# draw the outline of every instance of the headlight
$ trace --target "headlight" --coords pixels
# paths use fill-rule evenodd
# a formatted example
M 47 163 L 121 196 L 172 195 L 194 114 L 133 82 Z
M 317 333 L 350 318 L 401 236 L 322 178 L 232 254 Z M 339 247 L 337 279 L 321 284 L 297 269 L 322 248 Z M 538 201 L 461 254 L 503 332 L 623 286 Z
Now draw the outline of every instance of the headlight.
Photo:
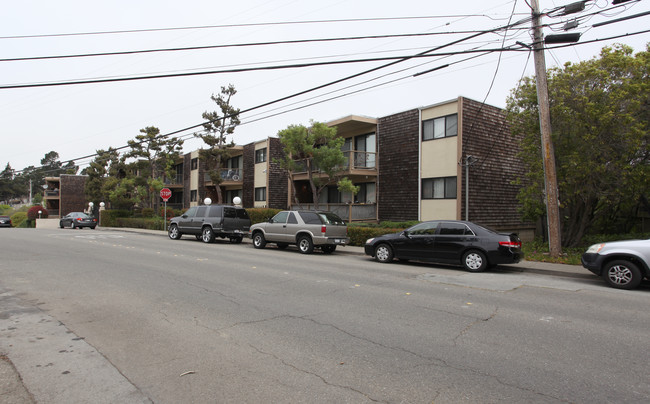
M 365 244 L 369 244 L 373 242 L 374 240 L 374 238 L 369 238 L 371 239 L 366 240 Z
M 605 245 L 605 243 L 599 243 L 601 244 L 596 244 L 592 245 L 587 249 L 586 253 L 598 253 Z

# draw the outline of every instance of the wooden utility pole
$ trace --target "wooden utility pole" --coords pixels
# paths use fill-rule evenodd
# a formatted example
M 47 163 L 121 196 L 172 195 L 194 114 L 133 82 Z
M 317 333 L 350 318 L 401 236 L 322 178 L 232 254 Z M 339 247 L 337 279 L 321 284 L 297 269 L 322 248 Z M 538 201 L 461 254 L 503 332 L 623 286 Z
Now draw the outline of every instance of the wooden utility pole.
M 561 253 L 561 239 L 559 213 L 559 203 L 557 179 L 553 145 L 551 137 L 551 125 L 546 68 L 544 50 L 544 40 L 541 23 L 541 18 L 538 0 L 531 0 L 532 14 L 532 25 L 534 36 L 533 46 L 536 77 L 536 83 L 539 112 L 543 160 L 545 179 L 545 200 L 547 212 L 547 221 L 549 241 L 549 249 L 551 257 L 558 257 Z

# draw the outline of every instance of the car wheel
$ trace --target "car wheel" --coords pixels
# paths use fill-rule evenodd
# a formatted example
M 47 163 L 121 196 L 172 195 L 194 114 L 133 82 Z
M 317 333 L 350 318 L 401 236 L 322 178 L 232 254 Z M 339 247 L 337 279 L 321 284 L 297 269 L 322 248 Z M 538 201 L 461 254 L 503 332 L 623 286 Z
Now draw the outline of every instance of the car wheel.
M 605 267 L 602 275 L 610 286 L 619 289 L 629 290 L 638 287 L 642 280 L 642 276 L 641 272 L 636 265 L 631 262 L 624 260 L 616 260 L 608 263 Z
M 97 228 L 95 226 L 91 226 L 91 229 L 95 230 L 93 229 Z
M 286 243 L 278 243 L 277 246 L 278 249 L 283 250 L 287 248 L 288 246 L 288 244 Z
M 325 245 L 321 247 L 322 251 L 326 254 L 330 254 L 334 252 L 336 249 L 336 245 Z
M 472 272 L 482 272 L 486 270 L 488 266 L 488 262 L 485 254 L 477 250 L 470 250 L 463 255 L 462 262 L 463 266 L 467 271 Z
M 229 239 L 232 244 L 238 244 L 242 243 L 243 239 L 242 237 L 233 237 Z
M 313 252 L 314 246 L 312 241 L 310 237 L 308 236 L 302 236 L 298 239 L 298 243 L 299 251 L 304 254 L 310 254 Z
M 385 243 L 383 243 L 378 245 L 375 249 L 375 255 L 374 253 L 375 258 L 378 262 L 385 263 L 391 262 L 393 260 L 394 254 L 392 247 Z
M 253 236 L 253 246 L 258 249 L 263 249 L 266 245 L 266 241 L 264 237 L 263 233 L 258 231 Z
M 195 235 L 196 240 L 201 241 L 202 241 L 202 234 L 199 234 Z
M 168 234 L 169 238 L 173 240 L 177 240 L 181 238 L 182 235 L 178 228 L 176 224 L 172 224 L 169 228 L 168 230 Z
M 75 229 L 75 224 L 73 219 L 70 223 L 70 229 Z
M 60 228 L 64 229 L 63 228 L 65 227 L 63 223 L 64 222 L 60 222 Z
M 214 233 L 211 227 L 207 226 L 202 229 L 202 238 L 203 242 L 207 243 L 211 243 L 214 241 L 215 237 Z

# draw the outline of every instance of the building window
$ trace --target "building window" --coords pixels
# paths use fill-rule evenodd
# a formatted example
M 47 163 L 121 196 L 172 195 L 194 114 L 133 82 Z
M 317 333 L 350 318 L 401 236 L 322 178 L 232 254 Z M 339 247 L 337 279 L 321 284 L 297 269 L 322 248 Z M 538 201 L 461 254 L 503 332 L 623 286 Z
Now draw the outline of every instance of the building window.
M 457 177 L 444 177 L 442 178 L 430 178 L 422 180 L 422 199 L 456 199 L 457 195 Z
M 255 163 L 262 163 L 266 162 L 266 155 L 267 149 L 265 148 L 261 149 L 259 149 L 255 151 Z
M 195 158 L 191 159 L 191 170 L 195 170 L 198 169 L 198 158 Z
M 198 199 L 198 191 L 196 190 L 191 190 L 190 193 L 190 202 L 196 202 Z
M 443 138 L 457 136 L 458 132 L 458 119 L 457 114 L 437 118 L 423 121 L 423 125 L 422 129 L 423 135 L 423 140 L 430 140 Z
M 255 201 L 266 201 L 266 187 L 258 187 L 260 188 L 255 188 Z

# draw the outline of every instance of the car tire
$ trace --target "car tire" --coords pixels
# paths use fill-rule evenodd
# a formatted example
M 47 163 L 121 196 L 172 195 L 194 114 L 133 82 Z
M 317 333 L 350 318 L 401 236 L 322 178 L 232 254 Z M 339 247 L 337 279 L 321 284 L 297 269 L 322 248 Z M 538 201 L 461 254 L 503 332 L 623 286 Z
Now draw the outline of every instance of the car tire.
M 93 230 L 97 227 L 95 226 L 91 226 L 91 230 L 92 228 Z
M 232 244 L 241 244 L 243 240 L 243 238 L 241 237 L 233 237 L 229 239 Z
M 605 280 L 611 287 L 619 289 L 629 290 L 637 288 L 641 282 L 643 277 L 641 272 L 635 264 L 626 260 L 615 260 L 608 263 L 604 266 L 602 275 Z
M 483 252 L 476 250 L 470 250 L 465 253 L 462 258 L 462 264 L 465 269 L 470 272 L 483 272 L 488 268 L 488 263 L 487 258 Z
M 300 236 L 297 242 L 299 250 L 302 254 L 310 254 L 314 251 L 314 246 L 313 242 L 309 236 Z
M 387 263 L 393 261 L 394 253 L 392 247 L 386 243 L 382 243 L 375 247 L 374 255 L 376 260 L 381 263 Z
M 60 223 L 60 228 L 63 229 L 65 227 L 63 223 L 61 221 Z
M 254 233 L 253 236 L 253 244 L 254 248 L 259 249 L 264 249 L 266 245 L 266 241 L 264 236 L 263 233 L 258 231 L 259 232 Z
M 336 245 L 325 245 L 321 247 L 322 251 L 326 254 L 330 254 L 334 252 L 336 249 Z
M 182 235 L 178 228 L 179 227 L 175 224 L 171 224 L 168 230 L 168 235 L 170 239 L 174 240 L 178 240 L 180 239 Z
M 198 241 L 202 241 L 202 234 L 199 234 L 195 235 L 196 240 Z
M 278 243 L 277 246 L 278 249 L 283 250 L 287 248 L 288 246 L 288 244 L 286 243 Z
M 75 229 L 76 227 L 73 219 L 70 223 L 70 229 Z
M 215 236 L 214 232 L 212 228 L 208 226 L 205 226 L 202 230 L 202 241 L 205 243 L 210 243 L 214 242 L 215 238 Z

